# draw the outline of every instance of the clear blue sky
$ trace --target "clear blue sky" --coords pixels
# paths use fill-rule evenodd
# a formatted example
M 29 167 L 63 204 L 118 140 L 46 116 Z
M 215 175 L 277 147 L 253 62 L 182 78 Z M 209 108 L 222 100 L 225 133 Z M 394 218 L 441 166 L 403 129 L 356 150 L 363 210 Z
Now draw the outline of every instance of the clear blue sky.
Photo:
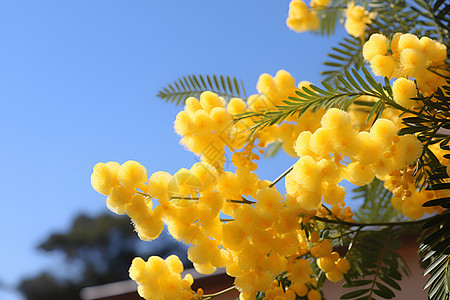
M 83 212 L 94 215 L 106 210 L 104 197 L 96 193 L 90 186 L 90 175 L 95 162 L 115 160 L 121 163 L 130 159 L 140 161 L 151 172 L 163 170 L 173 173 L 180 168 L 192 165 L 195 161 L 194 155 L 183 150 L 172 128 L 175 116 L 181 108 L 163 102 L 155 96 L 162 87 L 185 74 L 218 74 L 233 75 L 243 80 L 249 94 L 254 92 L 258 76 L 265 72 L 273 74 L 280 69 L 287 69 L 298 81 L 305 80 L 320 83 L 319 73 L 330 47 L 336 44 L 340 37 L 326 38 L 305 33 L 299 35 L 285 26 L 289 0 L 166 1 L 144 0 L 2 0 L 0 5 L 0 155 L 2 162 L 0 177 L 1 202 L 4 208 L 0 222 L 2 240 L 7 241 L 0 249 L 0 282 L 13 286 L 24 276 L 31 276 L 45 269 L 61 268 L 61 257 L 41 253 L 34 249 L 52 232 L 66 230 L 76 214 Z M 263 178 L 274 179 L 294 161 L 279 157 L 262 163 L 257 173 Z M 19 294 L 0 292 L 0 299 L 18 300 Z

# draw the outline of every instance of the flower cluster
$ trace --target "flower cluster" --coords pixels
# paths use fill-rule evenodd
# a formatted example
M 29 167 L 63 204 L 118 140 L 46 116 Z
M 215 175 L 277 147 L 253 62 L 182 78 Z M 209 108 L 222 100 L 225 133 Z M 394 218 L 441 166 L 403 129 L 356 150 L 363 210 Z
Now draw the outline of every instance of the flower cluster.
M 413 34 L 407 33 L 395 33 L 390 42 L 383 34 L 373 34 L 364 45 L 363 50 L 363 57 L 368 61 L 375 75 L 384 76 L 391 78 L 398 78 L 399 83 L 394 83 L 394 100 L 407 108 L 415 107 L 409 98 L 417 96 L 414 85 L 410 78 L 416 79 L 417 83 L 417 87 L 421 93 L 428 95 L 432 94 L 437 88 L 445 84 L 445 78 L 429 70 L 429 69 L 443 67 L 447 56 L 447 50 L 446 46 L 439 42 L 426 37 L 419 38 Z M 443 73 L 443 70 L 436 71 Z
M 231 132 L 230 127 L 232 123 L 232 116 L 229 111 L 225 108 L 225 101 L 215 93 L 209 92 L 205 92 L 201 94 L 200 101 L 193 97 L 188 98 L 186 101 L 185 109 L 177 115 L 174 125 L 175 131 L 182 136 L 181 143 L 189 150 L 201 156 L 202 160 L 219 167 L 223 166 L 225 154 L 225 146 L 232 148 L 241 148 L 240 141 L 236 139 L 236 132 Z M 208 148 L 213 148 L 211 154 Z
M 313 133 L 305 131 L 300 134 L 295 145 L 295 149 L 300 158 L 295 165 L 291 173 L 286 176 L 286 189 L 288 194 L 297 200 L 304 209 L 314 209 L 322 205 L 322 198 L 325 203 L 332 205 L 337 205 L 345 199 L 345 190 L 337 184 L 345 178 L 345 179 L 356 185 L 364 185 L 372 181 L 375 176 L 382 180 L 391 173 L 408 165 L 418 159 L 422 152 L 422 144 L 412 135 L 397 136 L 397 127 L 392 121 L 385 119 L 378 119 L 373 125 L 369 132 L 365 131 L 358 132 L 353 129 L 349 113 L 333 108 L 327 111 L 321 121 L 322 127 Z
M 345 28 L 350 35 L 364 39 L 364 37 L 367 25 L 372 23 L 372 19 L 374 18 L 374 14 L 367 11 L 364 7 L 357 5 L 353 2 L 349 2 L 348 6 L 345 12 L 346 14 Z
M 193 281 L 192 275 L 186 274 L 182 279 L 180 274 L 183 270 L 183 266 L 182 263 L 177 256 L 171 255 L 165 259 L 155 256 L 150 257 L 147 262 L 138 257 L 133 260 L 129 272 L 130 278 L 136 281 L 138 285 L 138 294 L 147 299 L 161 300 L 174 299 L 187 300 L 197 298 L 191 288 Z
M 308 8 L 305 2 L 301 0 L 292 0 L 289 5 L 289 15 L 286 21 L 287 26 L 293 30 L 298 32 L 302 32 L 310 30 L 316 30 L 320 27 L 320 22 L 319 18 L 314 10 Z M 318 0 L 311 0 L 311 7 L 319 5 L 327 6 L 330 1 Z
M 235 172 L 226 172 L 219 166 L 214 166 L 203 161 L 195 164 L 189 169 L 181 169 L 173 175 L 166 172 L 155 172 L 147 179 L 147 170 L 136 161 L 128 161 L 121 165 L 115 162 L 99 163 L 95 166 L 91 178 L 94 189 L 108 196 L 107 205 L 114 213 L 130 215 L 140 239 L 147 240 L 154 239 L 161 233 L 165 222 L 171 236 L 190 245 L 188 257 L 200 273 L 210 274 L 220 267 L 226 268 L 226 272 L 235 279 L 235 285 L 241 293 L 241 299 L 251 299 L 258 292 L 267 292 L 267 300 L 281 292 L 287 297 L 306 295 L 311 299 L 321 299 L 315 288 L 317 279 L 310 264 L 315 263 L 325 272 L 328 279 L 334 282 L 341 280 L 350 267 L 348 261 L 333 250 L 331 240 L 320 238 L 314 230 L 308 238 L 303 226 L 315 226 L 312 217 L 317 216 L 351 222 L 353 215 L 349 207 L 344 208 L 345 189 L 337 184 L 344 178 L 358 185 L 369 183 L 375 177 L 384 178 L 395 171 L 405 167 L 420 155 L 422 146 L 413 135 L 397 136 L 395 123 L 384 119 L 378 120 L 368 132 L 354 130 L 348 113 L 332 108 L 323 115 L 320 121 L 321 127 L 313 131 L 302 131 L 296 140 L 294 149 L 300 158 L 286 177 L 286 195 L 282 195 L 270 182 L 261 179 L 244 166 L 238 166 Z M 193 280 L 179 277 L 182 269 L 173 257 L 165 261 L 153 256 L 147 262 L 136 258 L 130 270 L 130 276 L 138 282 L 140 295 L 148 299 L 195 299 L 198 295 L 189 290 Z M 225 110 L 216 94 L 208 93 L 200 101 L 190 98 L 186 111 L 175 124 L 175 128 L 185 128 L 197 111 L 204 111 L 202 118 L 218 107 L 230 114 L 247 109 L 245 103 L 238 99 L 232 99 Z M 273 283 L 274 279 L 283 272 L 292 285 L 287 290 Z M 170 289 L 162 288 L 160 284 L 170 282 Z M 324 209 L 321 199 L 332 207 Z M 195 105 L 198 109 L 192 113 L 191 108 Z M 190 136 L 195 136 L 192 129 Z
M 350 264 L 348 260 L 344 258 L 340 258 L 339 253 L 332 251 L 331 240 L 326 239 L 323 240 L 311 249 L 311 254 L 317 258 L 317 264 L 320 269 L 326 274 L 327 279 L 333 282 L 337 282 L 343 279 L 343 274 L 347 273 L 350 269 Z
M 385 187 L 389 190 L 393 192 L 393 197 L 391 201 L 394 208 L 407 217 L 411 219 L 420 219 L 425 213 L 430 214 L 442 212 L 442 207 L 438 206 L 432 207 L 423 207 L 422 204 L 439 196 L 448 196 L 448 192 L 444 194 L 442 191 L 437 192 L 424 190 L 420 191 L 415 187 L 414 168 L 406 168 L 403 170 L 397 170 L 391 173 L 385 183 Z

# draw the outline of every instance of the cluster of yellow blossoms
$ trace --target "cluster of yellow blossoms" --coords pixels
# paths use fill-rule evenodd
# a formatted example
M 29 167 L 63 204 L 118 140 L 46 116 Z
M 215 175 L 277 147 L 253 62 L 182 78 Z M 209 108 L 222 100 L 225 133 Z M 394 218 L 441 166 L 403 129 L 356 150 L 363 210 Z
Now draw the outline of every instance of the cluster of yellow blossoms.
M 320 299 L 320 294 L 315 289 L 317 278 L 311 267 L 311 263 L 316 262 L 330 280 L 334 282 L 341 280 L 350 267 L 348 261 L 333 250 L 331 240 L 319 239 L 317 232 L 313 231 L 308 239 L 302 226 L 312 221 L 311 217 L 315 215 L 352 222 L 352 214 L 348 206 L 344 209 L 345 188 L 336 185 L 344 178 L 360 186 L 369 182 L 375 177 L 385 176 L 417 159 L 421 152 L 421 145 L 414 136 L 397 136 L 395 124 L 391 121 L 382 119 L 377 121 L 369 132 L 358 132 L 353 129 L 349 115 L 345 112 L 337 109 L 329 109 L 320 120 L 321 127 L 313 132 L 303 131 L 296 140 L 295 149 L 300 158 L 285 179 L 287 193 L 284 197 L 270 182 L 260 179 L 246 167 L 238 167 L 235 172 L 227 172 L 206 162 L 195 163 L 190 169 L 181 169 L 173 175 L 166 172 L 155 172 L 148 179 L 146 169 L 137 162 L 129 161 L 121 165 L 115 162 L 97 163 L 91 178 L 93 189 L 108 196 L 107 205 L 113 212 L 130 216 L 141 239 L 148 240 L 155 238 L 161 233 L 165 222 L 172 237 L 191 245 L 187 255 L 199 273 L 209 274 L 222 266 L 235 280 L 235 285 L 241 293 L 241 299 L 252 299 L 258 291 L 267 292 L 266 299 L 282 291 L 286 300 L 295 295 L 308 295 L 309 299 Z M 200 296 L 189 288 L 193 281 L 188 278 L 180 279 L 182 269 L 173 257 L 165 262 L 159 258 L 150 258 L 148 262 L 136 258 L 130 270 L 130 276 L 138 282 L 140 295 L 148 299 L 193 299 Z M 285 290 L 272 284 L 275 277 L 285 271 L 292 287 Z M 170 289 L 166 290 L 160 284 L 165 276 L 170 277 Z M 322 199 L 333 207 L 328 211 L 323 209 Z M 165 271 L 156 277 L 153 267 Z M 159 201 L 156 207 L 151 199 Z M 192 98 L 186 106 L 192 105 Z
M 311 0 L 310 4 L 310 8 L 301 0 L 292 0 L 289 5 L 288 19 L 286 19 L 286 23 L 289 28 L 297 32 L 312 31 L 318 30 L 320 26 L 320 19 L 317 14 L 320 9 L 326 7 L 330 4 L 331 0 Z M 369 13 L 364 7 L 357 5 L 353 2 L 349 2 L 346 10 L 345 8 L 345 15 L 346 19 L 345 24 L 345 28 L 350 35 L 364 39 L 364 37 L 367 25 L 372 23 L 372 19 L 375 17 L 374 13 Z
M 345 28 L 349 34 L 355 37 L 360 37 L 363 41 L 367 25 L 372 23 L 372 19 L 374 18 L 374 14 L 367 11 L 364 7 L 357 5 L 356 6 L 354 2 L 350 2 L 348 5 L 346 12 L 345 10 L 346 15 Z
M 337 184 L 344 179 L 356 185 L 364 185 L 371 182 L 375 176 L 383 180 L 393 172 L 406 166 L 418 159 L 422 152 L 422 144 L 412 135 L 397 136 L 397 127 L 392 121 L 385 119 L 379 119 L 374 123 L 369 132 L 365 131 L 358 132 L 354 130 L 349 113 L 333 108 L 328 110 L 321 120 L 322 127 L 318 129 L 313 133 L 305 131 L 300 134 L 295 145 L 295 149 L 300 158 L 295 165 L 291 173 L 286 176 L 286 189 L 288 194 L 296 199 L 304 209 L 313 209 L 320 205 L 322 200 L 326 203 L 332 205 L 337 205 L 345 199 L 345 190 Z
M 431 95 L 439 87 L 445 85 L 445 78 L 431 71 L 435 67 L 437 72 L 445 76 L 443 68 L 447 55 L 447 47 L 441 43 L 426 37 L 419 38 L 412 34 L 395 33 L 390 42 L 383 34 L 373 34 L 363 46 L 363 56 L 369 62 L 374 74 L 391 78 L 397 78 L 393 83 L 392 88 L 393 100 L 403 107 L 411 110 L 422 107 L 422 103 L 412 99 L 418 97 L 418 92 L 426 96 Z M 442 191 L 437 192 L 424 190 L 420 191 L 415 187 L 414 168 L 405 168 L 401 170 L 397 170 L 379 179 L 385 180 L 385 187 L 393 192 L 392 204 L 394 208 L 409 218 L 414 219 L 421 218 L 424 213 L 440 212 L 440 207 L 421 207 L 424 202 L 440 196 L 445 196 Z M 442 150 L 435 144 L 428 147 L 443 165 L 447 164 L 447 160 L 443 156 Z
M 285 122 L 273 126 L 269 126 L 257 132 L 255 136 L 250 140 L 250 129 L 256 119 L 252 117 L 233 124 L 235 116 L 249 111 L 262 113 L 266 111 L 275 109 L 277 105 L 282 105 L 284 100 L 291 96 L 297 96 L 294 91 L 309 86 L 310 82 L 302 81 L 296 87 L 294 78 L 286 70 L 279 70 L 274 77 L 265 73 L 260 76 L 257 83 L 258 94 L 250 95 L 246 102 L 239 98 L 233 98 L 226 104 L 217 94 L 210 92 L 202 93 L 199 100 L 193 97 L 188 97 L 184 110 L 178 114 L 174 124 L 175 131 L 182 137 L 181 142 L 188 150 L 200 156 L 201 160 L 219 169 L 223 168 L 225 161 L 225 146 L 232 152 L 232 164 L 237 167 L 244 167 L 252 171 L 256 169 L 257 165 L 254 161 L 259 159 L 259 154 L 264 153 L 264 148 L 268 145 L 275 142 L 281 143 L 285 153 L 297 158 L 293 145 L 301 131 L 315 131 L 320 125 L 320 120 L 323 114 L 323 109 L 314 113 L 309 111 L 303 114 L 300 118 L 288 117 Z M 257 138 L 258 144 L 254 144 Z
M 130 278 L 134 280 L 138 283 L 138 292 L 143 298 L 156 300 L 179 299 L 184 300 L 195 299 L 195 294 L 189 289 L 193 282 L 193 278 L 191 274 L 186 274 L 184 278 L 181 278 L 180 274 L 183 270 L 183 265 L 179 258 L 175 255 L 171 255 L 165 259 L 155 256 L 150 257 L 147 262 L 138 257 L 133 260 L 129 272 Z
M 439 87 L 445 85 L 445 78 L 436 74 L 428 69 L 436 68 L 435 71 L 444 75 L 443 70 L 437 69 L 444 66 L 447 55 L 447 50 L 446 46 L 439 42 L 426 37 L 419 38 L 413 34 L 407 33 L 395 33 L 391 41 L 381 34 L 373 34 L 364 45 L 363 50 L 363 55 L 365 60 L 369 61 L 374 74 L 380 76 L 385 76 L 389 78 L 397 78 L 393 85 L 394 100 L 406 108 L 414 108 L 417 102 L 409 99 L 417 96 L 416 88 L 414 83 L 410 78 L 416 79 L 418 91 L 427 96 L 432 94 Z
M 320 22 L 319 18 L 316 13 L 313 9 L 309 9 L 305 2 L 301 0 L 292 0 L 289 5 L 289 15 L 286 21 L 287 26 L 293 30 L 298 32 L 302 32 L 310 30 L 316 30 L 320 27 Z M 327 6 L 330 2 L 330 0 L 312 0 L 310 4 L 311 7 L 320 6 Z
M 367 116 L 355 109 L 350 114 L 336 108 L 304 113 L 300 118 L 288 117 L 280 124 L 269 126 L 251 135 L 249 129 L 258 118 L 258 114 L 235 123 L 236 115 L 248 112 L 262 113 L 274 109 L 290 96 L 296 96 L 295 91 L 311 84 L 305 81 L 295 86 L 295 80 L 288 72 L 281 70 L 274 77 L 262 73 L 257 84 L 258 94 L 250 96 L 247 101 L 233 97 L 228 103 L 212 92 L 203 92 L 199 99 L 188 97 L 184 110 L 178 114 L 174 124 L 175 131 L 182 137 L 181 142 L 187 149 L 200 156 L 201 160 L 189 169 L 182 168 L 173 175 L 163 171 L 155 172 L 148 177 L 146 168 L 136 161 L 97 163 L 90 178 L 93 188 L 100 193 L 108 196 L 106 202 L 109 209 L 118 214 L 127 214 L 131 219 L 140 238 L 149 241 L 158 237 L 166 224 L 170 234 L 178 240 L 190 245 L 187 256 L 199 273 L 209 274 L 222 267 L 235 279 L 235 286 L 240 292 L 240 299 L 254 299 L 258 292 L 264 292 L 264 299 L 291 300 L 298 296 L 313 300 L 322 299 L 317 287 L 318 278 L 312 267 L 313 263 L 333 282 L 341 281 L 350 268 L 350 263 L 333 250 L 332 240 L 319 236 L 320 226 L 314 221 L 316 217 L 352 222 L 353 213 L 344 203 L 346 192 L 339 184 L 343 179 L 360 186 L 368 184 L 376 177 L 385 182 L 385 187 L 393 192 L 392 206 L 411 219 L 421 218 L 424 213 L 432 213 L 437 209 L 421 207 L 422 203 L 435 196 L 433 192 L 420 192 L 415 188 L 412 165 L 422 154 L 422 143 L 413 135 L 397 136 L 398 126 L 397 114 L 387 110 L 370 128 L 357 120 Z M 418 39 L 409 34 L 396 34 L 391 44 L 384 36 L 374 34 L 364 47 L 363 53 L 377 75 L 400 78 L 393 84 L 393 98 L 402 106 L 414 108 L 410 99 L 417 95 L 414 84 L 408 77 L 417 78 L 417 87 L 435 88 L 439 85 L 428 86 L 428 75 L 422 75 L 420 70 L 443 63 L 445 46 L 426 38 Z M 204 293 L 190 289 L 194 279 L 189 275 L 181 278 L 182 264 L 176 256 L 166 258 L 150 257 L 147 262 L 139 258 L 134 259 L 130 269 L 130 277 L 138 283 L 139 294 L 146 299 L 202 299 Z M 281 194 L 271 182 L 259 179 L 253 172 L 257 166 L 256 162 L 266 146 L 275 142 L 282 143 L 286 153 L 299 159 L 285 177 L 286 195 Z M 311 13 L 302 1 L 292 0 L 288 24 L 303 24 Z M 348 9 L 349 18 L 356 18 L 352 22 L 367 22 L 359 8 L 353 6 Z M 224 165 L 227 148 L 231 152 L 235 172 L 225 171 Z M 311 7 L 328 5 L 328 1 L 312 0 Z M 276 279 L 283 275 L 291 284 L 286 287 Z M 359 100 L 373 102 L 370 97 Z M 448 164 L 442 156 L 442 164 Z

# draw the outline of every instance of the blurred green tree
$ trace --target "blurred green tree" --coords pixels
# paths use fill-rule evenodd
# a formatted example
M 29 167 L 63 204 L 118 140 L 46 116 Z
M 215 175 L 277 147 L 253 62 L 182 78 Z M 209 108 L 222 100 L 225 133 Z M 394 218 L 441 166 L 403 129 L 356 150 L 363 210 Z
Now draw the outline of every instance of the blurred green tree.
M 128 269 L 133 258 L 137 256 L 143 256 L 158 255 L 164 257 L 174 253 L 185 258 L 183 262 L 188 262 L 186 255 L 186 247 L 172 239 L 167 235 L 162 235 L 156 243 L 149 244 L 140 240 L 135 233 L 128 217 L 115 216 L 107 214 L 91 217 L 81 214 L 75 218 L 71 227 L 67 232 L 51 234 L 38 248 L 47 252 L 58 252 L 63 254 L 66 260 L 67 266 L 74 266 L 69 278 L 62 278 L 61 274 L 45 271 L 33 277 L 23 279 L 17 288 L 29 300 L 67 299 L 65 300 L 79 299 L 79 292 L 83 287 L 97 285 L 129 279 Z

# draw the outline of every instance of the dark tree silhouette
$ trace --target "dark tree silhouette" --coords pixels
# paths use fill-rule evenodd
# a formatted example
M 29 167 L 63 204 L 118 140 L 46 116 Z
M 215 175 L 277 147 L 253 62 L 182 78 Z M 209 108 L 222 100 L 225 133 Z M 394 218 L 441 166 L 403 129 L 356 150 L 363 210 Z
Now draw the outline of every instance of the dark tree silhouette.
M 105 214 L 94 217 L 83 215 L 79 215 L 74 221 L 70 230 L 65 233 L 52 234 L 46 241 L 37 247 L 47 252 L 59 252 L 64 254 L 67 264 L 77 264 L 81 272 L 67 275 L 68 278 L 58 278 L 59 276 L 50 272 L 44 272 L 34 277 L 23 279 L 18 287 L 28 300 L 69 299 L 79 299 L 79 292 L 83 287 L 96 285 L 129 279 L 128 270 L 133 257 L 140 256 L 146 259 L 149 255 L 158 255 L 164 258 L 171 254 L 176 254 L 183 258 L 185 263 L 189 263 L 186 257 L 186 249 L 184 245 L 175 241 L 167 234 L 162 234 L 155 242 L 147 243 L 140 240 L 135 233 L 128 217 L 122 217 Z

